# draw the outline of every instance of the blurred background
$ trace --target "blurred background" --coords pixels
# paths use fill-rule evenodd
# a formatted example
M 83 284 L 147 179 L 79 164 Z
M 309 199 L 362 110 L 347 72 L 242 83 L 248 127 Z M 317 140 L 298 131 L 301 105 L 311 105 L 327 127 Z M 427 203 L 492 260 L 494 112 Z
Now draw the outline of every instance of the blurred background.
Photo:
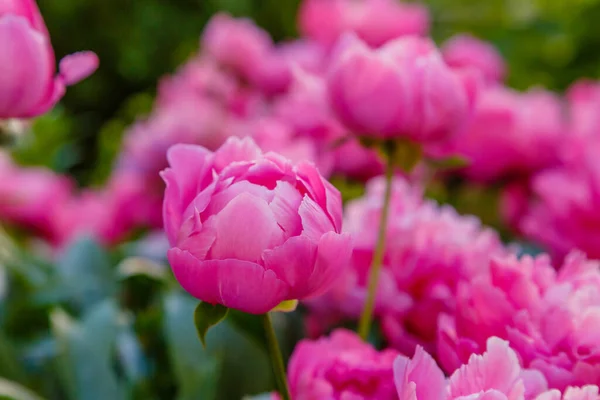
M 24 165 L 45 165 L 57 171 L 72 174 L 81 185 L 101 184 L 108 174 L 124 130 L 132 121 L 150 110 L 157 82 L 161 76 L 170 73 L 198 49 L 200 32 L 212 14 L 224 10 L 236 16 L 247 16 L 271 33 L 276 40 L 295 37 L 296 33 L 295 18 L 299 0 L 39 0 L 39 5 L 49 28 L 58 58 L 80 49 L 91 49 L 99 55 L 102 66 L 92 77 L 70 89 L 59 107 L 36 122 L 35 134 L 16 150 L 15 158 Z M 540 84 L 551 90 L 561 91 L 578 77 L 597 78 L 600 74 L 600 30 L 597 26 L 600 16 L 600 0 L 427 0 L 433 22 L 432 36 L 440 42 L 457 32 L 469 32 L 496 45 L 510 66 L 507 84 L 520 90 Z

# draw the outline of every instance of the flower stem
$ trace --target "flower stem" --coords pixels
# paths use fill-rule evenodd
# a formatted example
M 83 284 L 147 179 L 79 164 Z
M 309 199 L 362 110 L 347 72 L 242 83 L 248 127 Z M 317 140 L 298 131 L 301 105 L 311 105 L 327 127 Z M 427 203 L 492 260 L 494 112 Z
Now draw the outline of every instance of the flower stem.
M 262 317 L 268 345 L 269 351 L 271 357 L 272 365 L 276 380 L 282 400 L 291 400 L 291 397 L 287 380 L 284 362 L 275 332 L 272 323 L 270 313 L 265 313 Z
M 394 159 L 395 147 L 392 143 L 385 147 L 385 155 L 386 159 L 385 190 L 382 211 L 381 211 L 377 241 L 369 273 L 367 298 L 359 321 L 358 332 L 361 338 L 366 341 L 369 335 L 372 322 L 376 296 L 385 248 L 385 240 L 391 199 L 392 185 L 392 181 L 394 169 Z

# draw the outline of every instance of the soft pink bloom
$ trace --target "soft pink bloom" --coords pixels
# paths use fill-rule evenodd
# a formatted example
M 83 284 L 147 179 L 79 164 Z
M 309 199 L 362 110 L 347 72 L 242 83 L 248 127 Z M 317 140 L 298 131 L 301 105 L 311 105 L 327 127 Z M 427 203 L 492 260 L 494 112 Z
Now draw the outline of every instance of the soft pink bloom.
M 396 178 L 394 183 L 384 259 L 383 276 L 380 281 L 375 313 L 382 324 L 383 334 L 390 344 L 408 354 L 412 353 L 416 344 L 433 345 L 437 329 L 437 319 L 440 313 L 453 311 L 456 306 L 456 292 L 458 284 L 488 273 L 488 262 L 492 256 L 506 254 L 507 250 L 503 246 L 497 234 L 491 230 L 483 228 L 475 217 L 461 216 L 448 206 L 439 206 L 433 202 L 423 200 L 421 191 L 411 186 L 400 178 Z M 359 317 L 364 302 L 368 273 L 376 241 L 383 189 L 383 179 L 369 182 L 365 196 L 348 204 L 346 208 L 345 229 L 354 236 L 354 248 L 350 270 L 334 289 L 321 298 L 313 300 L 309 305 L 316 320 L 325 322 L 333 316 L 343 319 Z
M 541 172 L 532 179 L 533 198 L 520 222 L 519 228 L 527 237 L 542 244 L 548 248 L 551 253 L 559 259 L 565 256 L 571 249 L 576 248 L 585 252 L 591 257 L 600 258 L 600 214 L 599 210 L 600 200 L 600 163 L 598 163 L 598 152 L 600 148 L 600 142 L 596 143 L 588 143 L 587 148 L 581 151 L 581 156 L 577 158 L 576 165 L 565 165 L 549 170 Z
M 64 94 L 66 86 L 74 84 L 90 75 L 98 67 L 98 58 L 94 53 L 88 52 L 75 53 L 60 60 L 59 71 L 56 76 L 55 56 L 44 21 L 34 0 L 4 0 L 0 5 L 0 67 L 0 119 L 33 117 L 45 113 L 55 105 Z
M 353 32 L 371 46 L 380 46 L 390 40 L 407 35 L 426 35 L 429 29 L 429 17 L 427 9 L 421 5 L 404 3 L 393 0 L 304 0 L 299 12 L 299 23 L 301 32 L 306 36 L 328 46 L 334 44 L 344 32 Z
M 486 82 L 491 83 L 500 82 L 504 79 L 506 67 L 503 58 L 492 45 L 469 35 L 457 35 L 448 40 L 443 46 L 442 51 L 444 59 L 449 66 L 456 68 L 464 68 L 473 69 L 483 77 Z
M 580 388 L 576 387 L 571 387 L 567 388 L 562 396 L 559 390 L 552 390 L 539 395 L 535 400 L 596 400 L 600 399 L 599 390 L 598 386 L 594 385 L 587 385 Z
M 399 354 L 392 350 L 377 351 L 369 344 L 363 342 L 355 333 L 340 329 L 333 332 L 330 337 L 321 338 L 315 341 L 303 340 L 296 347 L 289 362 L 288 371 L 288 377 L 291 395 L 294 400 L 327 400 L 331 399 L 366 400 L 397 400 L 392 370 L 394 360 Z
M 550 167 L 558 162 L 558 151 L 564 139 L 565 125 L 560 102 L 556 96 L 548 92 L 538 89 L 523 93 L 518 93 L 510 89 L 499 86 L 486 88 L 478 99 L 471 121 L 462 133 L 456 137 L 454 151 L 470 159 L 470 165 L 462 171 L 468 178 L 485 182 L 490 182 L 509 177 L 526 177 L 544 168 Z
M 79 236 L 84 235 L 92 237 L 105 245 L 114 245 L 125 239 L 137 227 L 147 227 L 151 222 L 160 226 L 160 221 L 152 221 L 156 216 L 157 208 L 160 216 L 161 198 L 148 198 L 144 182 L 140 180 L 138 175 L 120 173 L 113 175 L 103 188 L 93 189 L 86 189 L 64 201 L 52 215 L 52 243 L 58 247 L 64 247 Z
M 291 164 L 288 160 L 274 153 L 263 154 L 252 140 L 231 138 L 214 153 L 200 146 L 178 145 L 170 149 L 168 156 L 170 167 L 161 174 L 167 184 L 164 203 L 164 225 L 172 247 L 168 256 L 176 278 L 189 293 L 204 301 L 257 314 L 269 311 L 282 301 L 305 298 L 321 294 L 330 288 L 346 268 L 351 250 L 349 235 L 340 234 L 342 215 L 340 193 L 320 175 L 315 167 L 308 163 Z
M 240 77 L 268 93 L 277 93 L 286 89 L 290 82 L 291 78 L 290 64 L 288 58 L 278 52 L 273 43 L 268 33 L 256 26 L 250 19 L 236 19 L 226 14 L 216 14 L 208 24 L 203 34 L 202 43 L 204 50 L 224 67 L 229 68 L 236 72 Z
M 499 259 L 492 261 L 489 275 L 477 277 L 470 281 L 461 282 L 457 295 L 457 307 L 453 313 L 442 317 L 439 324 L 438 355 L 442 366 L 450 372 L 459 367 L 471 353 L 481 353 L 489 336 L 497 336 L 508 340 L 525 367 L 537 370 L 544 374 L 550 386 L 562 390 L 568 386 L 600 383 L 600 345 L 597 340 L 600 333 L 600 272 L 598 263 L 589 261 L 581 253 L 571 253 L 557 274 L 547 256 Z
M 61 208 L 70 197 L 74 186 L 73 182 L 67 178 L 56 174 L 50 170 L 42 168 L 25 168 L 15 165 L 7 154 L 0 153 L 0 221 L 31 229 L 45 237 L 51 237 L 53 233 L 52 222 L 53 215 Z
M 330 101 L 338 117 L 357 135 L 372 136 L 380 138 L 407 138 L 424 144 L 445 141 L 461 127 L 469 114 L 471 102 L 470 92 L 461 76 L 450 69 L 444 62 L 440 54 L 431 40 L 413 36 L 397 39 L 376 50 L 370 49 L 354 35 L 346 35 L 341 41 L 333 57 L 328 76 L 328 88 Z
M 467 363 L 463 365 L 446 380 L 442 371 L 437 365 L 431 356 L 424 351 L 422 347 L 418 347 L 412 359 L 400 355 L 394 362 L 394 374 L 399 400 L 529 400 L 548 388 L 545 379 L 539 372 L 522 369 L 516 354 L 509 346 L 507 342 L 492 336 L 487 342 L 487 350 L 481 355 L 472 355 Z

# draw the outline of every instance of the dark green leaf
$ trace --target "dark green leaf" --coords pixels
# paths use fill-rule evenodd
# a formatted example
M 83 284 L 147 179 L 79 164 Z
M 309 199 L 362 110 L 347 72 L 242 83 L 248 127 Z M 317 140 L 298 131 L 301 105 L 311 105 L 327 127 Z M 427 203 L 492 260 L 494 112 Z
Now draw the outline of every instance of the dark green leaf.
M 218 324 L 226 318 L 229 310 L 228 308 L 219 304 L 213 305 L 203 302 L 201 302 L 196 308 L 194 312 L 194 321 L 198 335 L 203 345 L 206 346 L 205 336 L 210 328 Z

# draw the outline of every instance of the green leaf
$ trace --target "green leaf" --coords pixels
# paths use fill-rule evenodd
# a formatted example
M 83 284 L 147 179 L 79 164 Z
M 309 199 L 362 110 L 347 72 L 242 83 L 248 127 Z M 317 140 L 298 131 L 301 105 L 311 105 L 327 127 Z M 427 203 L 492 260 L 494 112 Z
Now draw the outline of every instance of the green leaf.
M 52 330 L 59 346 L 59 362 L 60 372 L 70 398 L 74 400 L 101 400 L 110 399 L 121 400 L 126 398 L 126 391 L 124 385 L 118 378 L 114 369 L 114 354 L 116 340 L 119 329 L 120 321 L 123 317 L 116 304 L 113 300 L 106 300 L 94 306 L 81 322 L 74 321 L 65 311 L 58 309 L 54 310 L 50 315 Z
M 91 238 L 83 237 L 69 247 L 57 266 L 59 278 L 56 289 L 59 295 L 63 296 L 85 310 L 115 293 L 117 288 L 110 260 L 104 249 Z
M 34 393 L 27 389 L 21 386 L 16 383 L 12 382 L 0 377 L 0 398 L 6 398 L 12 400 L 44 400 Z
M 196 300 L 184 294 L 173 292 L 165 296 L 164 307 L 163 330 L 168 344 L 170 362 L 176 376 L 178 385 L 178 395 L 177 400 L 195 400 L 199 398 L 206 400 L 216 400 L 219 376 L 222 366 L 221 358 L 210 354 L 204 349 L 198 339 L 197 333 L 191 316 L 196 306 Z
M 226 318 L 229 310 L 228 308 L 219 304 L 213 305 L 202 301 L 196 308 L 194 312 L 194 321 L 198 335 L 204 347 L 206 347 L 206 343 L 205 338 L 207 333 L 210 328 L 218 324 Z

